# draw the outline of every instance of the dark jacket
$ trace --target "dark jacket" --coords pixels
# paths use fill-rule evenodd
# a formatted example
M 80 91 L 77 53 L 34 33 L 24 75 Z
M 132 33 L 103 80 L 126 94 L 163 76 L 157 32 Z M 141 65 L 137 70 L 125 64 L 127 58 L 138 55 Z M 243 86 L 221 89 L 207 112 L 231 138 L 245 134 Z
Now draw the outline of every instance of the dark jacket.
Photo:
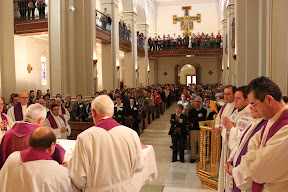
M 124 116 L 127 117 L 132 116 L 134 121 L 135 120 L 137 119 L 138 111 L 137 106 L 135 105 L 131 108 L 130 104 L 129 106 L 125 106 L 124 109 Z
M 188 123 L 188 121 L 187 116 L 181 113 L 180 115 L 180 119 L 183 119 L 181 124 L 178 119 L 177 121 L 176 118 L 176 114 L 172 114 L 171 117 L 170 124 L 171 122 L 171 127 L 169 133 L 169 135 L 174 135 L 175 131 L 176 128 L 179 127 L 181 128 L 181 136 L 186 137 L 188 134 L 186 127 L 186 126 Z
M 78 117 L 83 120 L 84 118 L 85 120 L 86 114 L 86 104 L 82 102 L 81 103 L 77 104 L 79 103 L 75 103 L 73 106 L 72 111 L 72 117 L 74 120 L 77 116 Z
M 188 115 L 188 119 L 189 123 L 193 123 L 193 126 L 189 128 L 191 129 L 189 130 L 200 130 L 199 125 L 199 121 L 204 121 L 206 120 L 207 110 L 203 108 L 199 109 L 201 110 L 195 110 L 197 109 L 193 108 L 189 110 Z

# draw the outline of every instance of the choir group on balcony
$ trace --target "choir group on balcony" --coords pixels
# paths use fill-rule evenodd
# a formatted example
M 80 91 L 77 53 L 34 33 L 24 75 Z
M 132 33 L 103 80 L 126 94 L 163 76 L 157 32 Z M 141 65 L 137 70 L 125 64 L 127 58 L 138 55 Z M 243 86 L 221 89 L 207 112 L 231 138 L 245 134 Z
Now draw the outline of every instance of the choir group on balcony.
M 203 34 L 198 33 L 197 36 L 194 32 L 190 38 L 188 34 L 187 34 L 182 37 L 181 36 L 181 35 L 176 36 L 175 32 L 173 36 L 172 35 L 171 37 L 169 33 L 166 37 L 164 34 L 162 39 L 160 36 L 154 38 L 150 37 L 149 36 L 148 43 L 150 52 L 151 51 L 161 50 L 180 49 L 186 49 L 191 48 L 195 49 L 210 48 L 220 48 L 222 40 L 220 33 L 215 37 L 213 33 L 212 32 L 210 36 L 207 34 L 201 33 Z

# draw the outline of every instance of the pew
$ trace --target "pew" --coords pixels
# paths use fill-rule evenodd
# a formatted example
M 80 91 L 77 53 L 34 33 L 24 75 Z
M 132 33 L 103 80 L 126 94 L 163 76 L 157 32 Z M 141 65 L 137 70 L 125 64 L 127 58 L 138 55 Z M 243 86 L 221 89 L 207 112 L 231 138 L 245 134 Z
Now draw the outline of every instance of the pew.
M 95 125 L 94 124 L 93 122 L 84 122 L 72 121 L 68 121 L 68 125 L 69 124 L 71 128 L 71 133 L 69 137 L 68 135 L 68 139 L 72 140 L 76 140 L 78 135 L 82 132 L 91 127 Z
M 139 114 L 138 112 L 137 118 L 139 126 L 138 125 L 139 129 L 139 135 L 141 135 L 143 131 L 143 112 Z

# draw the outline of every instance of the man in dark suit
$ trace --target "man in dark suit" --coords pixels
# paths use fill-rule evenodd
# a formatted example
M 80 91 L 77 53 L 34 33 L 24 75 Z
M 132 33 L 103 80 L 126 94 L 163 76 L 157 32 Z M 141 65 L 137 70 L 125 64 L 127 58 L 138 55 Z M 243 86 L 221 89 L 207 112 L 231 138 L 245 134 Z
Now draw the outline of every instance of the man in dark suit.
M 188 133 L 185 126 L 188 122 L 187 120 L 187 116 L 181 113 L 181 112 L 183 109 L 184 108 L 182 104 L 177 104 L 176 111 L 176 113 L 171 115 L 171 121 L 170 119 L 171 127 L 169 133 L 172 137 L 173 143 L 173 151 L 172 162 L 173 162 L 177 161 L 178 147 L 178 143 L 179 145 L 179 152 L 180 160 L 183 164 L 184 162 L 184 155 L 185 139 Z
M 86 115 L 86 104 L 82 102 L 82 95 L 77 95 L 77 102 L 73 105 L 72 112 L 72 120 L 81 121 L 85 121 Z
M 206 120 L 207 110 L 201 107 L 202 99 L 201 97 L 197 96 L 194 100 L 194 108 L 190 109 L 188 113 L 188 120 L 190 124 L 190 131 L 191 149 L 191 158 L 190 163 L 192 163 L 197 159 L 197 153 L 199 158 L 200 146 L 200 132 L 199 121 L 204 121 Z M 197 143 L 198 145 L 198 154 L 197 151 Z
M 114 113 L 113 117 L 118 123 L 122 123 L 123 122 L 124 110 L 122 101 L 120 96 L 117 96 L 116 99 L 116 103 L 114 107 Z

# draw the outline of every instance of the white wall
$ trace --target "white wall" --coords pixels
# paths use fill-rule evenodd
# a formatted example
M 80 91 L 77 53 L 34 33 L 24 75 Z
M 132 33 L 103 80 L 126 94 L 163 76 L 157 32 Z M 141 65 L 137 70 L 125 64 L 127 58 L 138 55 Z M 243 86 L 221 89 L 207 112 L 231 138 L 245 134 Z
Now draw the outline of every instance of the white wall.
M 194 28 L 192 31 L 192 33 L 204 32 L 205 34 L 207 33 L 210 35 L 212 31 L 216 35 L 218 31 L 217 7 L 217 5 L 216 1 L 215 3 L 195 4 L 188 4 L 184 6 L 191 6 L 191 10 L 189 11 L 189 15 L 192 16 L 196 16 L 197 14 L 201 14 L 201 23 L 197 23 L 197 21 L 194 21 Z M 177 24 L 173 24 L 173 15 L 177 15 L 177 17 L 182 17 L 184 16 L 184 12 L 182 9 L 182 5 L 177 5 L 179 6 L 162 6 L 158 7 L 157 18 L 157 31 L 158 35 L 163 36 L 164 33 L 167 37 L 167 34 L 173 35 L 172 34 L 176 33 L 177 36 L 182 35 L 182 31 L 180 29 L 180 22 L 177 22 Z
M 48 41 L 45 41 L 23 36 L 16 35 L 14 36 L 15 44 L 15 62 L 16 84 L 16 88 L 17 92 L 21 90 L 27 90 L 25 91 L 35 90 L 35 93 L 39 89 L 45 92 L 50 86 L 50 75 L 49 52 L 49 46 Z M 46 73 L 47 81 L 47 85 L 42 85 L 41 66 L 41 56 L 42 54 L 46 56 L 46 64 L 47 75 Z M 27 67 L 29 63 L 33 70 L 28 74 Z
M 216 57 L 196 57 L 194 58 L 177 57 L 173 58 L 162 58 L 158 59 L 158 62 L 154 64 L 158 66 L 157 67 L 155 71 L 157 78 L 156 80 L 155 78 L 155 83 L 164 84 L 176 84 L 177 82 L 177 65 L 181 67 L 187 64 L 190 64 L 195 67 L 196 71 L 197 79 L 197 83 L 209 84 L 220 83 L 220 77 L 219 73 L 221 73 L 221 63 L 220 63 L 218 58 Z M 210 76 L 208 72 L 211 70 L 214 73 Z M 166 71 L 167 75 L 165 76 L 164 74 Z

